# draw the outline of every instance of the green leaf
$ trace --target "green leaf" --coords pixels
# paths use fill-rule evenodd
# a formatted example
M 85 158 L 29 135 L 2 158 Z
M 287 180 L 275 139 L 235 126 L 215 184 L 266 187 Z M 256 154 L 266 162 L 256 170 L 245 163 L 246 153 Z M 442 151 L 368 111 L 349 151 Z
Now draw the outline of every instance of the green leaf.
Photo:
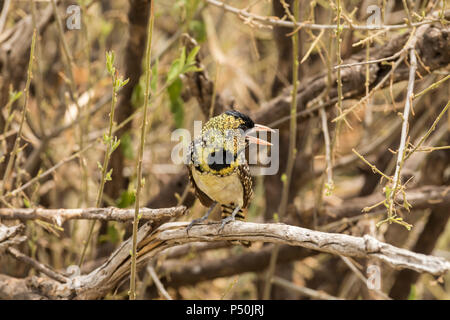
M 167 88 L 169 96 L 170 104 L 170 110 L 172 113 L 174 118 L 175 124 L 176 127 L 179 128 L 183 126 L 184 115 L 184 111 L 183 100 L 181 99 L 182 83 L 181 79 L 178 79 L 175 81 Z
M 22 96 L 23 92 L 24 91 L 17 91 L 19 92 L 13 91 L 12 90 L 9 94 L 9 100 L 12 104 L 13 103 Z
M 107 145 L 110 143 L 111 139 L 110 135 L 109 137 L 107 133 L 104 133 L 103 136 L 103 142 L 106 146 Z
M 196 63 L 195 58 L 200 49 L 200 46 L 197 46 L 192 49 L 187 58 L 186 65 L 191 65 Z
M 167 83 L 170 83 L 176 79 L 180 74 L 183 68 L 183 64 L 182 66 L 180 59 L 176 59 L 172 64 L 167 75 Z
M 202 43 L 207 39 L 206 27 L 204 22 L 199 20 L 192 20 L 189 24 L 189 29 L 193 35 L 197 42 Z
M 110 242 L 114 244 L 118 244 L 118 243 L 122 242 L 123 236 L 125 232 L 125 230 L 118 230 L 115 225 L 115 223 L 113 223 L 109 222 L 108 225 L 106 234 L 100 235 L 99 240 L 101 242 Z
M 134 190 L 125 190 L 127 191 L 123 191 L 118 200 L 116 201 L 117 207 L 122 208 L 127 208 L 131 206 L 135 203 L 135 194 Z
M 111 167 L 110 171 L 108 171 L 105 177 L 105 181 L 111 181 L 112 179 L 112 174 L 113 170 Z
M 27 198 L 23 198 L 23 200 L 25 207 L 30 208 L 31 208 L 31 205 Z
M 122 78 L 120 78 L 120 88 L 124 87 L 129 81 L 129 78 L 125 79 L 127 80 L 122 81 Z
M 279 217 L 278 213 L 274 213 L 273 215 L 273 219 L 275 222 L 279 222 Z
M 195 72 L 201 71 L 202 69 L 194 65 L 190 66 L 187 66 L 184 68 L 182 73 Z
M 112 76 L 114 76 L 115 72 L 114 62 L 115 58 L 115 56 L 114 51 L 107 51 L 106 54 L 106 64 L 108 73 Z
M 116 135 L 114 138 L 114 142 L 112 142 L 110 154 L 112 154 L 117 148 L 120 144 L 121 140 L 116 138 L 118 137 Z
M 103 168 L 102 164 L 98 161 L 97 162 L 97 166 L 102 172 Z
M 390 197 L 390 193 L 391 195 L 392 189 L 388 186 L 386 186 L 385 189 L 385 194 L 387 199 L 391 198 Z
M 182 47 L 182 49 L 181 54 L 179 59 L 180 59 L 181 66 L 184 66 L 186 63 L 186 47 Z

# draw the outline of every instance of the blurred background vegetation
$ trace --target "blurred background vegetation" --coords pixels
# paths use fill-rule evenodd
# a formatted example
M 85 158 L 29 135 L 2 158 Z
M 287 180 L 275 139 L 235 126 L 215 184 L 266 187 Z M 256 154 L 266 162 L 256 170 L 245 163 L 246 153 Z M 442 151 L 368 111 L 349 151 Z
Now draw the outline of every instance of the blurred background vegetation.
M 387 183 L 353 152 L 353 148 L 389 177 L 394 174 L 402 120 L 408 81 L 409 59 L 390 73 L 395 58 L 368 65 L 342 69 L 343 110 L 352 107 L 389 74 L 385 84 L 343 120 L 331 122 L 341 111 L 336 108 L 337 41 L 335 29 L 319 30 L 306 27 L 299 30 L 299 93 L 323 84 L 321 92 L 299 97 L 298 112 L 325 103 L 333 164 L 332 179 L 328 177 L 321 115 L 317 111 L 298 117 L 297 150 L 286 212 L 278 216 L 288 151 L 289 131 L 289 103 L 292 80 L 292 28 L 275 27 L 254 19 L 234 14 L 203 0 L 155 1 L 155 23 L 153 32 L 151 94 L 143 162 L 144 185 L 140 197 L 142 206 L 161 208 L 184 204 L 191 212 L 182 218 L 187 221 L 202 216 L 206 209 L 192 196 L 184 166 L 171 163 L 171 151 L 178 141 L 171 141 L 171 133 L 178 128 L 193 130 L 193 120 L 207 120 L 211 115 L 232 108 L 250 115 L 259 122 L 280 129 L 280 169 L 278 175 L 254 177 L 255 194 L 247 220 L 255 222 L 280 221 L 309 228 L 360 236 L 368 234 L 400 247 L 449 258 L 450 230 L 447 225 L 450 203 L 422 203 L 410 209 L 399 207 L 396 214 L 414 227 L 410 230 L 399 224 L 374 225 L 386 216 L 386 207 L 377 207 L 372 215 L 363 215 L 360 210 L 382 200 Z M 62 22 L 59 26 L 50 1 L 25 1 L 1 1 L 0 36 L 0 108 L 2 207 L 27 208 L 83 208 L 96 206 L 106 148 L 103 135 L 108 132 L 111 102 L 111 77 L 106 66 L 106 51 L 114 51 L 117 74 L 130 81 L 119 90 L 114 117 L 114 134 L 121 143 L 111 155 L 107 172 L 113 169 L 100 200 L 101 207 L 134 208 L 136 169 L 145 86 L 144 61 L 150 1 L 141 0 L 93 1 L 57 1 L 57 8 Z M 156 259 L 155 269 L 172 297 L 178 299 L 261 299 L 270 250 L 263 251 L 259 268 L 246 266 L 245 261 L 268 247 L 256 242 L 248 249 L 223 245 L 203 251 L 192 250 L 180 257 Z M 369 289 L 340 257 L 322 253 L 288 252 L 283 248 L 274 274 L 296 285 L 346 299 L 375 299 L 381 297 Z M 300 21 L 335 26 L 337 5 L 341 11 L 343 24 L 365 25 L 370 13 L 366 10 L 369 5 L 380 6 L 384 24 L 389 25 L 421 22 L 433 12 L 444 13 L 447 2 L 438 0 L 390 1 L 360 0 L 338 1 L 302 1 L 300 5 Z M 449 29 L 444 16 L 437 14 L 434 28 L 443 32 L 439 58 L 419 60 L 414 92 L 419 93 L 442 79 L 435 87 L 414 100 L 413 115 L 409 120 L 409 143 L 416 144 L 432 125 L 449 101 L 448 63 Z M 89 220 L 69 220 L 61 226 L 38 219 L 25 220 L 27 241 L 19 246 L 22 253 L 57 270 L 79 263 L 91 224 Z M 450 118 L 447 111 L 423 145 L 432 149 L 418 151 L 405 162 L 402 171 L 407 193 L 411 189 L 420 194 L 427 185 L 443 190 L 450 182 L 449 139 Z M 412 28 L 406 27 L 389 30 L 342 30 L 340 55 L 345 63 L 389 57 L 402 50 Z M 449 276 L 435 278 L 413 272 L 407 275 L 381 265 L 382 291 L 394 299 L 448 299 L 450 295 Z M 97 222 L 80 272 L 87 273 L 103 263 L 118 245 L 131 235 L 131 222 Z M 293 1 L 264 0 L 232 1 L 225 3 L 255 14 L 288 20 L 283 3 L 292 8 Z M 0 254 L 0 273 L 19 278 L 37 274 L 34 269 L 6 254 Z M 143 269 L 138 275 L 137 298 L 155 299 L 160 297 L 149 274 Z M 306 299 L 315 298 L 274 283 L 271 295 L 273 299 Z M 38 27 L 29 92 L 20 93 L 26 85 L 33 27 Z M 74 3 L 80 7 L 81 29 L 67 29 L 66 21 L 74 16 L 65 10 Z M 127 280 L 105 298 L 127 299 L 128 284 Z M 187 278 L 197 265 L 208 276 L 186 279 L 176 271 L 183 270 Z M 351 262 L 366 276 L 368 261 L 361 259 Z M 357 208 L 352 216 L 329 214 L 338 209 Z M 421 48 L 434 45 L 432 31 L 428 30 L 429 40 L 418 39 Z M 42 173 L 58 164 L 63 163 L 41 179 Z M 0 222 L 8 226 L 16 222 L 0 217 Z M 12 153 L 19 131 L 21 136 L 16 152 Z M 349 70 L 360 72 L 364 78 L 353 77 Z M 13 153 L 15 157 L 8 174 L 8 163 Z M 31 180 L 28 188 L 13 192 Z M 84 151 L 71 158 L 79 149 Z

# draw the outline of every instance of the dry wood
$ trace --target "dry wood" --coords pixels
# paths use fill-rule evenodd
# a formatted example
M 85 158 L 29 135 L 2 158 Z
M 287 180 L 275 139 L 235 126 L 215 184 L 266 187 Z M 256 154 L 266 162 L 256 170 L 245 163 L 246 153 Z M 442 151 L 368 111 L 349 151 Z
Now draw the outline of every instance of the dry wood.
M 118 221 L 122 222 L 131 221 L 134 219 L 134 209 L 121 209 L 113 207 L 107 208 L 85 208 L 67 209 L 21 208 L 0 208 L 0 218 L 5 219 L 21 219 L 25 220 L 32 219 L 41 219 L 55 223 L 60 226 L 67 220 L 78 219 L 83 219 L 109 221 Z M 168 218 L 177 217 L 186 213 L 188 209 L 184 206 L 177 206 L 179 207 L 164 208 L 158 209 L 142 208 L 140 209 L 141 219 L 153 221 L 159 221 Z
M 8 227 L 2 224 L 0 224 L 0 254 L 1 254 L 10 247 L 13 246 L 17 245 L 25 241 L 26 237 L 25 236 L 21 236 L 20 233 L 22 233 L 25 228 L 26 227 L 22 224 L 17 225 L 9 227 Z
M 406 268 L 435 275 L 442 275 L 450 269 L 450 263 L 446 259 L 416 253 L 381 242 L 371 236 L 357 237 L 347 235 L 321 232 L 283 224 L 262 224 L 236 221 L 225 226 L 220 235 L 218 231 L 221 223 L 215 223 L 194 226 L 187 236 L 186 229 L 188 223 L 182 222 L 165 223 L 152 232 L 152 225 L 148 222 L 140 228 L 137 237 L 138 248 L 137 255 L 137 269 L 143 269 L 150 260 L 163 250 L 180 244 L 201 241 L 243 240 L 250 241 L 262 241 L 297 246 L 344 256 L 367 258 L 383 261 L 392 267 L 400 269 Z M 125 240 L 103 265 L 86 275 L 75 276 L 65 283 L 60 283 L 51 279 L 32 277 L 27 283 L 31 290 L 41 292 L 44 297 L 70 299 L 97 299 L 103 297 L 121 282 L 124 278 L 129 276 L 130 268 L 130 259 L 131 239 Z

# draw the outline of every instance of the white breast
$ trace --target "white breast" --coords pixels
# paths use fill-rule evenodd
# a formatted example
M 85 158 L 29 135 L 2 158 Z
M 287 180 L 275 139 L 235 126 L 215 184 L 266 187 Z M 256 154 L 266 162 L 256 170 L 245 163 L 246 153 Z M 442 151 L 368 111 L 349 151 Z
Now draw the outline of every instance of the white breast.
M 202 174 L 193 168 L 192 172 L 193 178 L 197 186 L 201 190 L 213 200 L 221 204 L 228 204 L 233 203 L 239 205 L 242 209 L 243 203 L 243 187 L 241 181 L 236 173 L 226 176 L 222 177 L 209 174 Z

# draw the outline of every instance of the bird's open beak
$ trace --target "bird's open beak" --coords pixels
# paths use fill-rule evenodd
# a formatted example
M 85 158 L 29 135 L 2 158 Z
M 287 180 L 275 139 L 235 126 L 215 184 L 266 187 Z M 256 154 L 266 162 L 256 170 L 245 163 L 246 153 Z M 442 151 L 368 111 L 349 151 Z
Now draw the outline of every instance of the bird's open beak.
M 275 133 L 275 130 L 272 129 L 266 126 L 258 124 L 255 124 L 255 125 L 252 129 L 247 132 L 246 137 L 246 139 L 250 142 L 248 143 L 253 143 L 261 145 L 272 146 L 273 144 L 269 142 L 250 135 L 248 134 L 255 132 L 270 132 Z

